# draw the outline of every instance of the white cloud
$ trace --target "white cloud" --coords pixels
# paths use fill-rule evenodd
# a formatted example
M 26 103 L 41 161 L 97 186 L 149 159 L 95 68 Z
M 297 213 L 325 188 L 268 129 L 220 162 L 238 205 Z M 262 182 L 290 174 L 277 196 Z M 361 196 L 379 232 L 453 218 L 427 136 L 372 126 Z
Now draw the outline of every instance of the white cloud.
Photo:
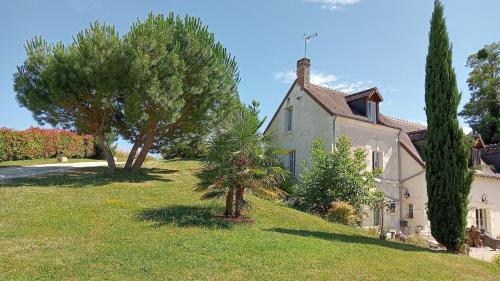
M 341 7 L 349 5 L 355 4 L 361 1 L 362 0 L 305 0 L 303 1 L 309 2 L 316 3 L 321 5 L 321 8 L 329 10 L 335 10 Z
M 373 87 L 374 83 L 371 81 L 359 81 L 355 82 L 345 81 L 339 81 L 339 77 L 333 74 L 328 73 L 324 72 L 312 72 L 310 77 L 312 85 L 313 84 L 337 90 L 346 93 L 351 93 L 360 91 L 368 88 Z M 296 73 L 292 70 L 273 73 L 274 80 L 289 84 L 293 82 L 296 78 Z
M 294 71 L 290 70 L 289 71 L 279 72 L 274 73 L 273 75 L 273 79 L 279 81 L 283 83 L 292 83 L 296 78 L 296 74 Z
M 317 73 L 313 72 L 312 72 L 310 77 L 311 81 L 311 83 L 322 86 L 327 87 L 332 87 L 332 83 L 336 81 L 337 79 L 337 77 L 335 75 L 322 72 Z

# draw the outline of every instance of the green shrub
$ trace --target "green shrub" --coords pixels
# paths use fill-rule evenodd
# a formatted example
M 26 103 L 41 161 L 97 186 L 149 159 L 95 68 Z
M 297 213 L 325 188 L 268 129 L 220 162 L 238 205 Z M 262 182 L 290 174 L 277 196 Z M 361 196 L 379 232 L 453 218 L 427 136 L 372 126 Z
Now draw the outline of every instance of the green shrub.
M 294 195 L 297 197 L 297 207 L 303 210 L 324 215 L 330 208 L 332 202 L 339 201 L 346 202 L 352 205 L 361 213 L 364 205 L 371 205 L 370 199 L 375 198 L 372 194 L 376 189 L 376 177 L 381 171 L 368 172 L 366 161 L 367 154 L 365 150 L 358 148 L 352 148 L 350 139 L 345 136 L 342 136 L 335 140 L 335 150 L 328 149 L 323 139 L 317 138 L 313 141 L 311 152 L 311 166 L 304 165 L 303 172 L 300 177 L 300 181 Z
M 351 226 L 359 226 L 359 221 L 356 214 L 356 210 L 353 206 L 345 202 L 339 201 L 331 203 L 331 207 L 328 211 L 326 215 L 326 219 L 333 222 Z
M 31 128 L 26 130 L 20 131 L 4 128 L 0 128 L 0 160 L 4 161 L 15 160 L 25 160 L 51 158 L 57 157 L 59 155 L 65 156 L 69 158 L 90 158 L 95 154 L 94 145 L 94 138 L 89 135 L 79 135 L 73 132 L 63 130 L 53 129 Z

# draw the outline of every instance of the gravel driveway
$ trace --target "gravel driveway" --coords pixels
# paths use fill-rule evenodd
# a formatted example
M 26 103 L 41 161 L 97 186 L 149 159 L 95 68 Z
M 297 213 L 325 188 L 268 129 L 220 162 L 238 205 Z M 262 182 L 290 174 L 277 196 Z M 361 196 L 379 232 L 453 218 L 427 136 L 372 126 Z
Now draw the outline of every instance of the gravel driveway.
M 89 162 L 69 163 L 47 164 L 36 165 L 20 167 L 12 167 L 0 168 L 0 181 L 2 180 L 34 176 L 48 173 L 63 172 L 72 169 L 77 168 L 90 167 L 94 167 L 107 166 L 107 162 L 103 161 L 96 162 Z

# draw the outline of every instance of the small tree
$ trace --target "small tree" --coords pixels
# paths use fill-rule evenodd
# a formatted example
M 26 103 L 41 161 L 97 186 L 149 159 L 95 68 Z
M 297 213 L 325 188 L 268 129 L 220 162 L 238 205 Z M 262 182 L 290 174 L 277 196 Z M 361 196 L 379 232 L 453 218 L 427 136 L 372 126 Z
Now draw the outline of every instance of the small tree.
M 224 216 L 228 217 L 233 216 L 237 218 L 241 216 L 243 208 L 247 205 L 244 197 L 247 192 L 251 192 L 257 195 L 273 198 L 283 194 L 279 187 L 287 175 L 286 171 L 280 167 L 278 155 L 287 152 L 278 148 L 272 139 L 272 133 L 268 132 L 263 134 L 259 132 L 264 120 L 260 121 L 258 117 L 258 104 L 254 101 L 251 106 L 247 107 L 243 105 L 231 116 L 227 116 L 226 120 L 217 128 L 209 142 L 208 152 L 204 164 L 206 168 L 205 176 L 202 182 L 198 185 L 197 190 L 205 192 L 201 199 L 210 199 L 225 198 L 226 200 Z
M 28 56 L 26 60 L 14 76 L 14 88 L 17 93 L 17 100 L 21 105 L 32 111 L 34 118 L 41 124 L 47 123 L 56 126 L 75 130 L 82 133 L 94 135 L 99 143 L 110 168 L 116 168 L 106 135 L 111 133 L 121 81 L 126 74 L 127 64 L 122 52 L 120 37 L 113 27 L 96 22 L 87 29 L 79 33 L 73 42 L 67 46 L 61 43 L 50 45 L 40 38 L 35 38 L 27 43 L 25 47 Z
M 356 208 L 358 215 L 362 213 L 362 209 L 364 205 L 369 204 L 372 197 L 372 193 L 376 188 L 376 183 L 375 178 L 381 171 L 376 171 L 372 172 L 366 171 L 367 166 L 366 161 L 367 153 L 362 149 L 352 149 L 350 140 L 345 136 L 341 136 L 335 142 L 335 149 L 332 151 L 327 151 L 326 145 L 320 138 L 316 138 L 313 142 L 311 150 L 311 158 L 312 162 L 310 167 L 304 166 L 304 171 L 300 178 L 299 186 L 297 191 L 298 203 L 300 206 L 308 211 L 322 215 L 326 214 L 334 201 L 341 201 L 349 203 Z
M 458 91 L 455 74 L 452 64 L 452 52 L 445 23 L 443 6 L 440 1 L 436 0 L 431 22 L 431 29 L 429 35 L 429 44 L 426 68 L 425 91 L 426 111 L 428 127 L 428 142 L 426 150 L 426 175 L 428 202 L 428 210 L 427 214 L 431 224 L 431 233 L 436 240 L 445 246 L 449 252 L 459 252 L 463 245 L 466 222 L 468 198 L 472 181 L 472 173 L 468 169 L 469 150 L 464 141 L 464 135 L 459 125 L 457 117 L 457 110 L 460 100 L 460 95 Z

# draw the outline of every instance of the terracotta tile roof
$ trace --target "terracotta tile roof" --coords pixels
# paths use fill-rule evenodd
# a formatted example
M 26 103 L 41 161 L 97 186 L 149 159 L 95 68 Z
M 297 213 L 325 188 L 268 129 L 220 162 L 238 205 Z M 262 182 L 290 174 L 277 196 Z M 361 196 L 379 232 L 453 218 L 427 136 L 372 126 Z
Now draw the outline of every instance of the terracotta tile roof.
M 350 94 L 345 96 L 346 101 L 350 101 L 365 97 L 371 96 L 373 94 L 377 94 L 382 102 L 383 99 L 378 90 L 378 88 L 374 87 L 356 93 Z
M 358 114 L 351 109 L 346 101 L 346 94 L 342 93 L 342 92 L 327 88 L 311 84 L 308 84 L 305 89 L 313 99 L 321 105 L 331 114 L 335 114 L 346 117 L 354 118 L 366 121 L 369 121 L 367 117 L 363 115 Z
M 400 136 L 400 140 L 401 144 L 420 165 L 424 166 L 424 162 L 420 154 L 413 143 L 411 137 L 410 139 L 409 133 L 417 130 L 421 130 L 426 127 L 420 124 L 391 117 L 380 114 L 379 118 L 381 123 L 387 126 L 401 128 L 402 132 Z
M 310 84 L 305 87 L 306 92 L 327 111 L 331 114 L 335 114 L 341 116 L 371 123 L 367 117 L 358 113 L 350 107 L 347 100 L 349 99 L 354 100 L 352 97 L 358 98 L 378 92 L 377 88 L 373 88 L 349 95 L 343 93 L 335 90 L 311 84 Z M 424 165 L 424 163 L 418 152 L 407 133 L 411 131 L 421 130 L 427 128 L 423 125 L 379 114 L 380 124 L 389 127 L 400 129 L 402 130 L 402 134 L 400 136 L 400 141 L 403 146 L 419 164 Z
M 427 129 L 427 126 L 422 124 L 393 117 L 389 116 L 383 116 L 389 123 L 393 124 L 398 127 L 403 128 L 407 133 L 425 130 Z
M 304 89 L 306 93 L 331 115 L 336 115 L 371 123 L 367 117 L 359 113 L 348 105 L 348 101 L 350 101 L 377 93 L 382 100 L 377 88 L 372 88 L 353 94 L 346 94 L 342 92 L 312 84 L 308 84 Z M 379 125 L 381 125 L 401 130 L 400 139 L 400 145 L 424 168 L 425 163 L 412 141 L 424 140 L 427 136 L 427 127 L 421 124 L 392 117 L 384 115 L 379 113 Z M 476 176 L 500 180 L 500 174 L 489 170 L 476 171 Z M 500 153 L 500 143 L 494 145 L 490 145 L 485 148 L 483 153 Z M 281 103 L 280 108 L 297 83 L 297 81 L 295 81 Z M 269 123 L 267 130 L 278 112 L 279 108 Z
M 409 136 L 412 141 L 414 141 L 425 140 L 427 137 L 427 129 L 422 129 L 424 130 L 413 131 L 408 133 Z

